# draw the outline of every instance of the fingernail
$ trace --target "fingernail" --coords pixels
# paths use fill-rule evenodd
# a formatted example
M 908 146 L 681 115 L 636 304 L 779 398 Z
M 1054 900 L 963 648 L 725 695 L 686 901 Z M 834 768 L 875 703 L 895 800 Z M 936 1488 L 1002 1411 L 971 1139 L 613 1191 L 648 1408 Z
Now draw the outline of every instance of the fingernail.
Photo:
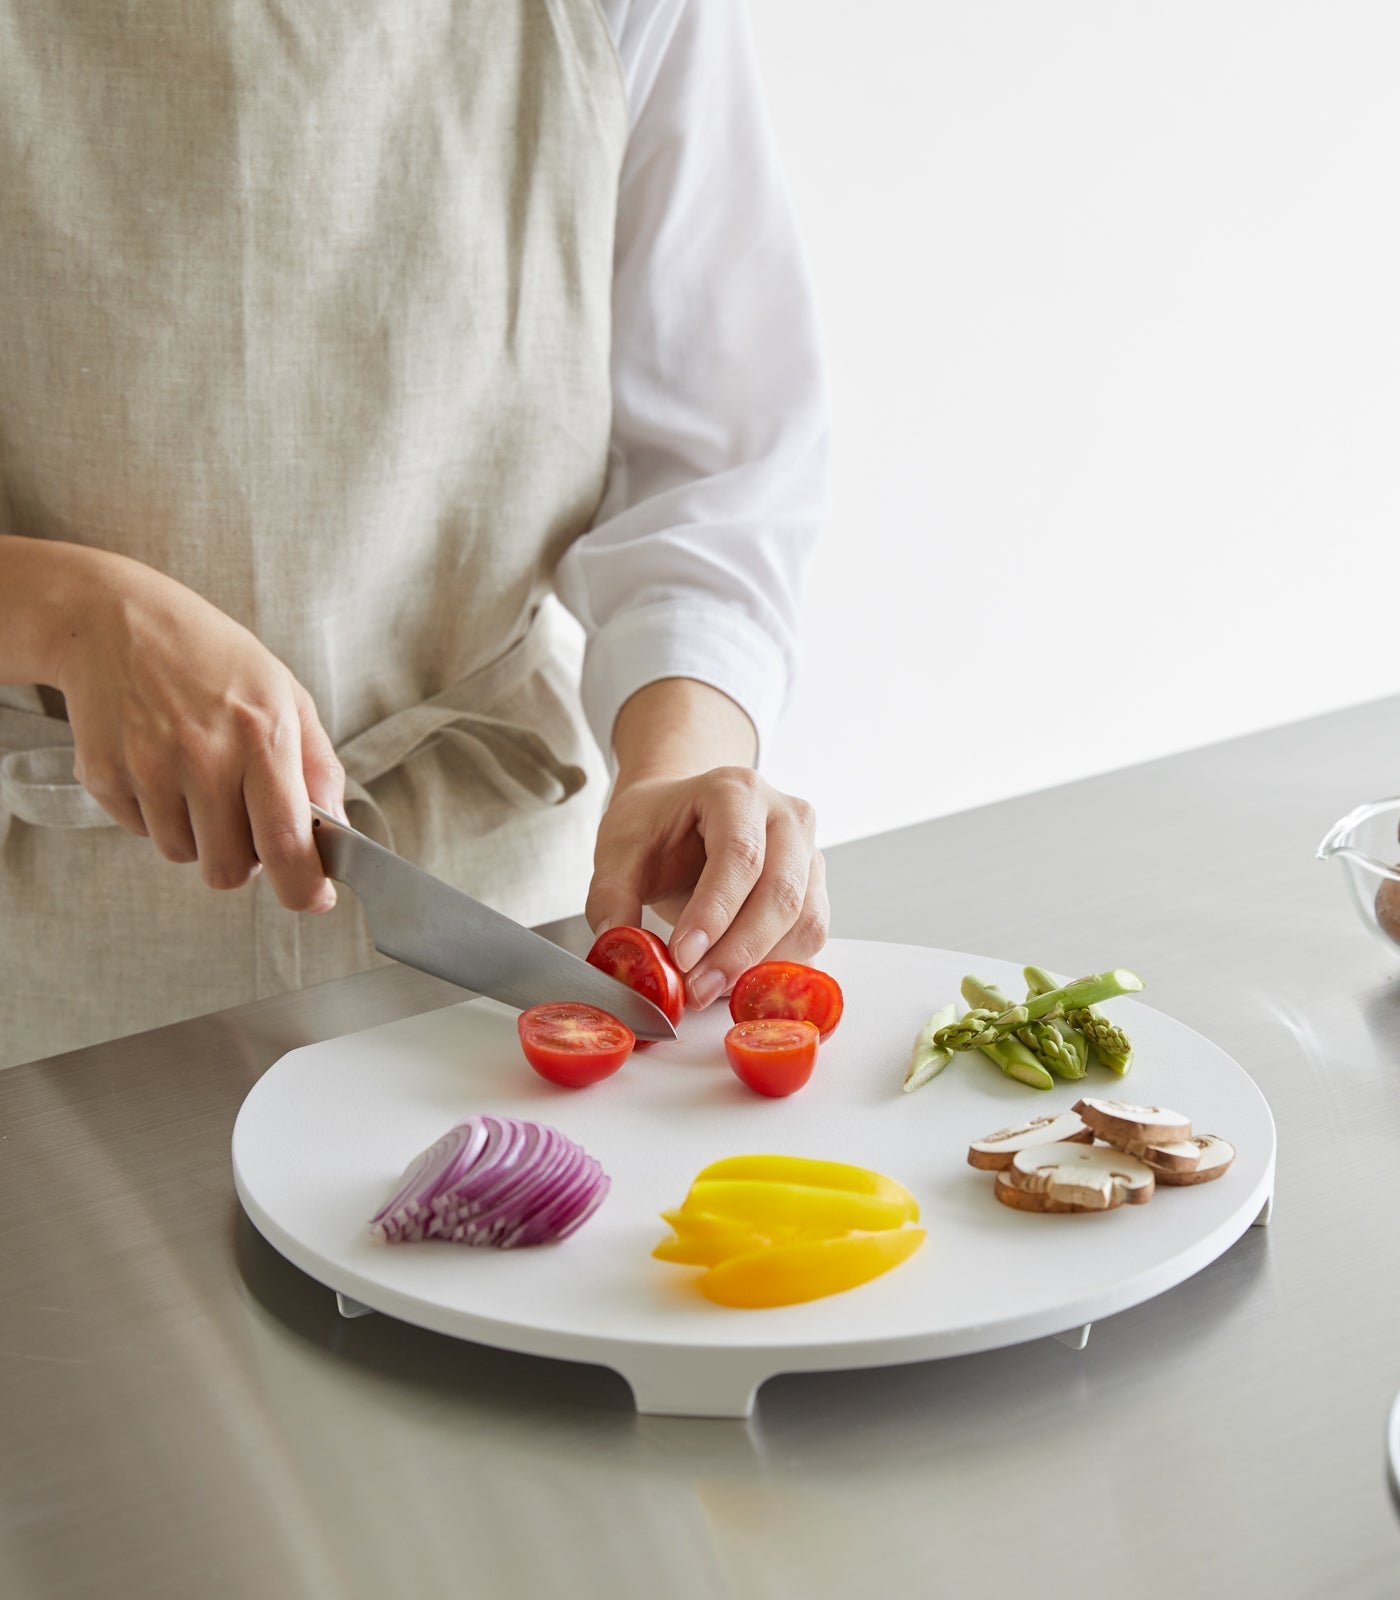
M 709 969 L 694 977 L 688 986 L 692 1003 L 696 1009 L 702 1009 L 717 999 L 724 987 L 724 976 L 716 969 Z
M 612 928 L 616 925 L 613 919 L 605 917 L 599 922 L 594 930 L 594 935 L 595 939 L 601 937 Z
M 682 972 L 687 972 L 697 964 L 709 947 L 709 937 L 704 931 L 697 928 L 689 930 L 680 937 L 674 948 L 674 957 L 677 965 Z
M 335 890 L 331 883 L 327 881 L 323 892 L 316 902 L 309 908 L 313 914 L 323 914 L 332 910 L 338 902 Z

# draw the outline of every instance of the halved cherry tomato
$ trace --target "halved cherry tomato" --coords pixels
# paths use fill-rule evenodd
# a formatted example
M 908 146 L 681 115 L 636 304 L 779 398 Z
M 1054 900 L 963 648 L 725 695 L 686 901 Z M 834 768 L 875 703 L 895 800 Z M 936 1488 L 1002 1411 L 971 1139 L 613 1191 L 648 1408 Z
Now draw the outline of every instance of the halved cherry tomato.
M 660 1008 L 674 1026 L 679 1023 L 685 1004 L 682 977 L 671 961 L 665 944 L 651 932 L 637 927 L 619 926 L 607 930 L 599 936 L 586 958 L 588 962 L 634 990 Z
M 818 1030 L 812 1022 L 775 1018 L 760 1018 L 737 1023 L 725 1035 L 725 1051 L 732 1069 L 745 1085 L 756 1092 L 774 1098 L 791 1095 L 807 1083 L 813 1071 L 819 1040 Z
M 586 1087 L 614 1073 L 623 1065 L 635 1045 L 635 1035 L 622 1022 L 600 1009 L 579 1002 L 565 1001 L 536 1005 L 519 1014 L 518 1029 L 525 1057 L 534 1070 L 549 1081 L 565 1087 Z
M 818 969 L 789 961 L 769 961 L 757 965 L 744 972 L 735 984 L 730 1001 L 730 1012 L 736 1023 L 762 1018 L 782 1018 L 808 1021 L 816 1025 L 823 1041 L 835 1029 L 843 1011 L 843 995 L 835 979 Z

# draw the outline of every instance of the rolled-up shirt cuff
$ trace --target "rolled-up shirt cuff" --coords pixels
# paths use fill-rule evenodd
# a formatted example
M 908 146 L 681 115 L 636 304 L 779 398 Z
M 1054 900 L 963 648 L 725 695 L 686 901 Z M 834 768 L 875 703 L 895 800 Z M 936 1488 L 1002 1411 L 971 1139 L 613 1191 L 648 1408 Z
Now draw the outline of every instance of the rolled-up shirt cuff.
M 679 677 L 702 681 L 724 693 L 744 710 L 756 729 L 760 759 L 786 699 L 789 671 L 782 651 L 751 617 L 721 603 L 689 597 L 652 603 L 615 615 L 590 638 L 585 652 L 581 688 L 584 713 L 613 775 L 617 769 L 611 738 L 618 711 L 631 696 L 651 682 Z

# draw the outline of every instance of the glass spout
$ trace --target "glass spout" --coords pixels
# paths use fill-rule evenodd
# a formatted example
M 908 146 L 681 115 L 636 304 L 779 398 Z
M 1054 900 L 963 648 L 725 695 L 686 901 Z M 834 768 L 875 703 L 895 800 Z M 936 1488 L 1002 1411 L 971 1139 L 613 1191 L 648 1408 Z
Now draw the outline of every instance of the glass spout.
M 1367 803 L 1354 809 L 1331 827 L 1317 848 L 1316 859 L 1341 857 L 1367 869 L 1378 876 L 1400 881 L 1400 863 L 1391 864 L 1368 852 L 1384 843 L 1390 846 L 1388 853 L 1400 855 L 1400 797 Z
M 1400 948 L 1400 797 L 1363 804 L 1338 821 L 1326 834 L 1316 850 L 1317 859 L 1340 859 L 1345 867 L 1349 891 L 1358 912 L 1369 931 L 1393 950 Z

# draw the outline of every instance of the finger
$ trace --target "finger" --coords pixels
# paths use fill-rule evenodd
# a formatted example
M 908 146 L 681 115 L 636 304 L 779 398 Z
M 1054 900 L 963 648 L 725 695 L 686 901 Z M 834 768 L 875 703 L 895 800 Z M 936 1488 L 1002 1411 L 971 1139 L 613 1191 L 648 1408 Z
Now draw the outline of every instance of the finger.
M 148 830 L 138 802 L 128 782 L 114 771 L 85 765 L 81 757 L 76 757 L 73 771 L 74 778 L 123 829 L 139 836 L 147 836 Z
M 640 926 L 648 871 L 648 849 L 625 836 L 600 835 L 593 872 L 585 904 L 585 917 L 596 937 L 617 926 Z
M 306 790 L 310 801 L 348 825 L 349 820 L 345 811 L 345 771 L 321 722 L 309 694 L 298 685 L 296 699 L 300 723 L 302 772 Z
M 830 922 L 830 905 L 827 891 L 825 866 L 823 854 L 819 851 L 814 854 L 802 911 L 794 925 L 769 953 L 768 959 L 775 959 L 808 962 L 821 951 L 827 941 Z
M 192 794 L 188 798 L 189 814 L 195 837 L 201 876 L 209 887 L 218 890 L 231 890 L 244 886 L 256 872 L 258 866 L 248 814 L 238 786 L 233 784 Z
M 130 786 L 141 812 L 145 829 L 162 856 L 175 863 L 190 863 L 196 859 L 195 843 L 189 820 L 184 793 L 185 783 L 161 751 L 145 744 L 127 754 L 124 778 Z
M 702 961 L 687 977 L 687 989 L 697 1007 L 709 1003 L 732 987 L 742 973 L 765 958 L 798 922 L 806 901 L 814 850 L 806 816 L 785 807 L 769 816 L 763 867 L 752 889 L 727 928 Z
M 745 904 L 763 872 L 768 844 L 768 800 L 757 776 L 737 773 L 721 776 L 707 792 L 696 823 L 707 855 L 690 899 L 673 932 L 671 951 L 676 964 L 687 976 L 687 999 L 698 1009 L 712 1002 L 723 990 L 722 970 L 709 958 Z M 703 984 L 699 982 L 707 971 L 710 975 Z
M 138 790 L 135 797 L 147 832 L 161 855 L 171 862 L 182 864 L 193 863 L 197 858 L 196 843 L 184 797 L 178 793 L 162 794 Z
M 291 721 L 278 745 L 257 753 L 244 775 L 242 791 L 256 853 L 281 904 L 294 911 L 328 911 L 335 905 L 335 892 L 324 871 L 312 837 L 310 806 L 301 769 L 299 725 Z

